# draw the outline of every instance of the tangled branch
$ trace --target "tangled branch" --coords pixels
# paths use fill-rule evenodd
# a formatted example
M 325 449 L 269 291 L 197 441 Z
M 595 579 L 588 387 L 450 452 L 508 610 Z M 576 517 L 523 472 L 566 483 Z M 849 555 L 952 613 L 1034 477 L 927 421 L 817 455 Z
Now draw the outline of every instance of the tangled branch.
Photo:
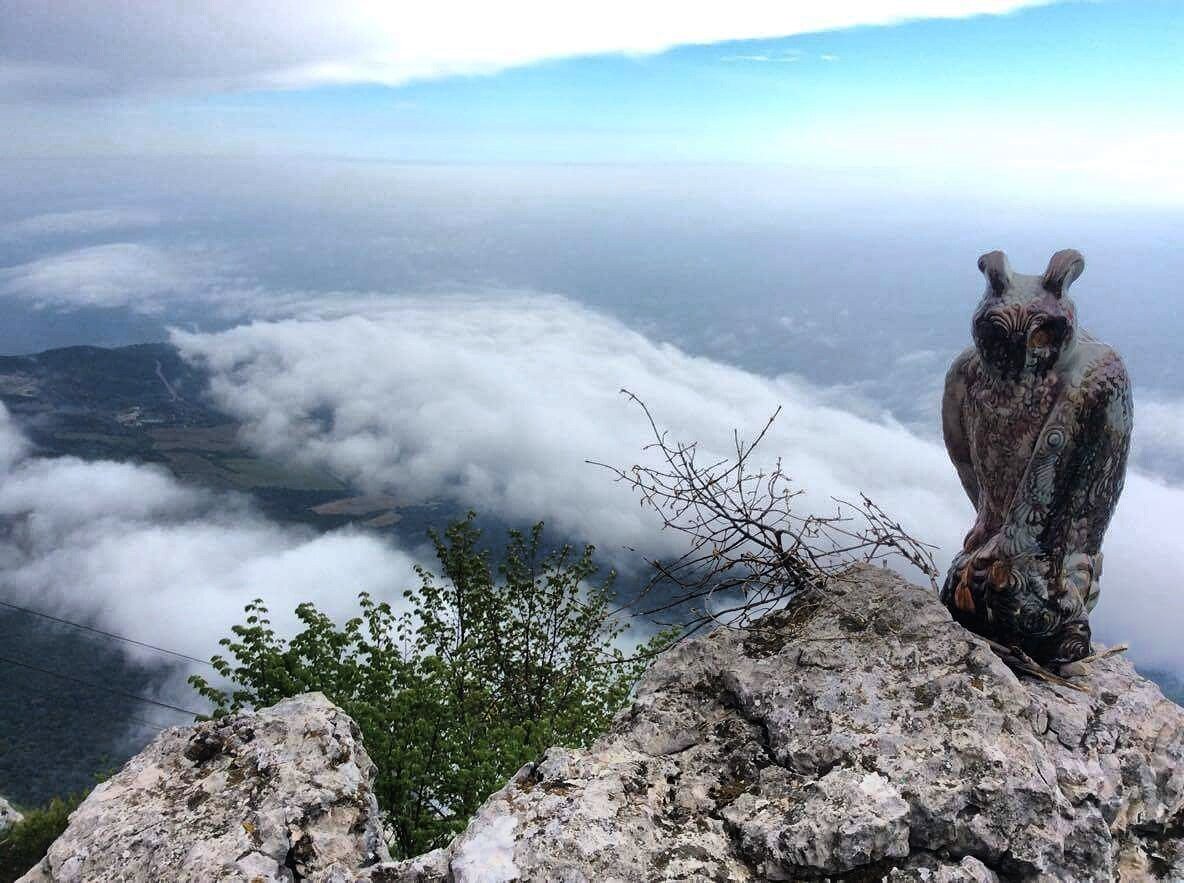
M 779 407 L 750 444 L 742 440 L 738 431 L 733 431 L 733 456 L 702 461 L 698 443 L 674 441 L 658 425 L 646 404 L 629 390 L 621 391 L 646 414 L 654 439 L 642 449 L 658 455 L 658 465 L 622 468 L 590 460 L 639 493 L 642 506 L 653 509 L 662 520 L 663 528 L 684 535 L 689 549 L 675 560 L 646 559 L 653 573 L 633 607 L 635 612 L 694 631 L 711 623 L 746 629 L 767 612 L 817 590 L 828 580 L 840 579 L 853 563 L 902 558 L 935 580 L 937 573 L 929 546 L 911 537 L 902 526 L 864 494 L 856 503 L 833 498 L 833 514 L 799 514 L 794 504 L 804 491 L 794 486 L 778 458 L 770 470 L 753 465 L 755 450 L 767 436 L 780 411 Z

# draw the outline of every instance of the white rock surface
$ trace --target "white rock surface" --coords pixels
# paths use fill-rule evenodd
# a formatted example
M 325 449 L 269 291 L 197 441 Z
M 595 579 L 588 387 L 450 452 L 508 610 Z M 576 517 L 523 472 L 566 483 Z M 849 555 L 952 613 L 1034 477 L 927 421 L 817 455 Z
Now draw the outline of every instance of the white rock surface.
M 318 694 L 300 697 L 253 715 L 164 734 L 85 801 L 30 881 L 368 881 L 372 883 L 502 883 L 509 880 L 599 883 L 656 881 L 842 880 L 947 883 L 1007 881 L 1184 880 L 1184 712 L 1119 656 L 1092 664 L 1086 693 L 1015 678 L 983 641 L 956 625 L 934 595 L 882 570 L 863 567 L 817 602 L 765 619 L 759 632 L 720 632 L 688 642 L 659 658 L 607 735 L 587 750 L 551 749 L 487 801 L 467 830 L 446 848 L 401 863 L 386 860 L 370 786 L 372 769 L 350 720 Z
M 489 799 L 472 825 L 446 850 L 368 871 L 380 883 L 517 879 L 569 883 L 669 880 L 722 881 L 845 879 L 906 881 L 1099 880 L 1184 880 L 1184 712 L 1119 656 L 1092 665 L 1088 694 L 1016 678 L 982 641 L 953 622 L 932 592 L 909 585 L 891 572 L 861 567 L 849 585 L 837 584 L 822 605 L 767 619 L 757 633 L 720 632 L 685 644 L 659 659 L 610 733 L 586 752 L 554 748 Z M 472 876 L 470 854 L 494 832 L 514 838 L 508 861 L 502 843 L 484 876 Z
M 72 815 L 67 831 L 54 843 L 45 859 L 21 880 L 60 883 L 105 883 L 109 881 L 246 881 L 264 883 L 299 880 L 338 883 L 353 880 L 359 868 L 390 858 L 380 837 L 377 806 L 371 788 L 374 770 L 353 720 L 319 693 L 292 698 L 263 711 L 165 731 L 114 777 L 99 785 Z
M 20 821 L 23 817 L 6 799 L 0 796 L 0 833 Z

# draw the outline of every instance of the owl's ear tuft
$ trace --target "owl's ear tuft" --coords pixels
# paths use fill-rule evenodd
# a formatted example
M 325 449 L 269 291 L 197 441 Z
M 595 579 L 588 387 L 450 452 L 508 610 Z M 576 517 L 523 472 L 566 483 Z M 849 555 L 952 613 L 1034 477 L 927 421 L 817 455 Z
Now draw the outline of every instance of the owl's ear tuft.
M 999 250 L 995 250 L 982 255 L 978 260 L 978 267 L 987 279 L 994 294 L 1000 297 L 1012 284 L 1012 271 L 1005 253 Z
M 1042 284 L 1045 289 L 1059 297 L 1063 295 L 1084 270 L 1085 264 L 1084 259 L 1080 252 L 1073 249 L 1065 249 L 1054 253 L 1042 278 Z

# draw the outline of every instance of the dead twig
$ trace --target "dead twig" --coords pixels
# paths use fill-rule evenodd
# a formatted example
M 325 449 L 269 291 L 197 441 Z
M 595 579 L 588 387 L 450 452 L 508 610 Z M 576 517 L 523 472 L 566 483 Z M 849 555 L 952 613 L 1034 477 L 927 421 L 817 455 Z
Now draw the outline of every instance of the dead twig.
M 990 639 L 984 639 L 1005 664 L 1018 674 L 1026 674 L 1048 683 L 1087 693 L 1091 692 L 1089 688 L 1083 685 L 1075 683 L 1049 670 L 1033 659 L 1019 647 L 1006 645 Z
M 709 624 L 749 629 L 765 614 L 814 593 L 856 563 L 900 559 L 915 566 L 937 584 L 931 546 L 917 540 L 865 494 L 855 501 L 832 498 L 833 511 L 821 514 L 797 511 L 803 491 L 795 486 L 778 458 L 762 469 L 754 454 L 780 414 L 779 407 L 749 443 L 734 430 L 730 456 L 705 458 L 697 442 L 675 441 L 661 428 L 644 402 L 628 389 L 621 392 L 643 410 L 653 438 L 642 450 L 652 457 L 651 465 L 616 466 L 589 460 L 638 492 L 641 505 L 658 513 L 664 529 L 684 536 L 687 551 L 673 560 L 646 559 L 652 576 L 628 605 L 637 613 L 684 628 L 687 635 Z
M 1087 664 L 1095 662 L 1125 652 L 1129 649 L 1129 645 L 1123 643 L 1106 649 L 1100 652 L 1089 655 L 1077 661 L 1078 663 Z

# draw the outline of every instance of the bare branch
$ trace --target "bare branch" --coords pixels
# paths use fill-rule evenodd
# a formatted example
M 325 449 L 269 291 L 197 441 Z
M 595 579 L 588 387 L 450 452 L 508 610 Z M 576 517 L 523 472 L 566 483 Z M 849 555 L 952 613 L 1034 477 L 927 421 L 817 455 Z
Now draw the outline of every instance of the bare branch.
M 764 614 L 813 593 L 857 562 L 882 562 L 896 556 L 927 574 L 936 588 L 937 571 L 932 558 L 932 547 L 910 536 L 897 521 L 862 493 L 856 503 L 835 498 L 833 515 L 796 512 L 794 504 L 804 491 L 795 487 L 778 459 L 768 470 L 755 467 L 754 450 L 766 439 L 781 409 L 776 410 L 750 443 L 733 430 L 733 456 L 700 464 L 698 443 L 672 440 L 637 394 L 621 391 L 645 413 L 653 438 L 642 450 L 658 459 L 657 465 L 620 467 L 589 460 L 638 492 L 640 505 L 656 511 L 665 529 L 683 535 L 688 549 L 674 561 L 647 560 L 652 576 L 629 605 L 638 614 L 671 616 L 690 633 L 710 624 L 749 629 Z

